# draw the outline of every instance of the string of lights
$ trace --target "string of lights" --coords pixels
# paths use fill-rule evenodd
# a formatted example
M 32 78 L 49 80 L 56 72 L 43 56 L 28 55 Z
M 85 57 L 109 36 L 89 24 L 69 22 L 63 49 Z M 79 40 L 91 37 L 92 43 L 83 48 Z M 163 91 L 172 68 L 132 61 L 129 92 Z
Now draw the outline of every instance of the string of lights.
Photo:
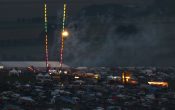
M 44 8 L 44 21 L 45 21 L 44 25 L 45 31 L 45 55 L 46 67 L 46 71 L 48 71 L 48 39 L 47 26 L 48 28 L 47 23 L 48 25 L 47 16 L 47 5 L 45 1 Z
M 68 5 L 64 4 L 63 18 L 62 24 L 62 28 L 61 41 L 60 55 L 60 69 L 62 67 L 63 61 L 63 57 L 64 43 L 64 36 L 65 38 L 68 34 L 67 30 L 66 32 L 65 29 L 65 24 L 66 16 L 67 6 Z

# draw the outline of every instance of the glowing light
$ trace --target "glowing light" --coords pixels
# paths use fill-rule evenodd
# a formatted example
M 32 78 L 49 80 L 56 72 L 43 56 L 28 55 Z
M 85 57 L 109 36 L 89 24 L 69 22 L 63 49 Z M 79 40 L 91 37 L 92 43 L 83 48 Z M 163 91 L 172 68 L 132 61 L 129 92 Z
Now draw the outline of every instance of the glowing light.
M 47 29 L 47 5 L 45 2 L 44 7 L 44 21 L 45 35 L 45 54 L 46 66 L 46 70 L 48 73 L 48 42 Z
M 60 69 L 59 73 L 61 74 L 62 72 Z
M 149 85 L 155 85 L 164 87 L 168 87 L 168 83 L 166 82 L 148 82 Z
M 99 75 L 97 74 L 93 76 L 96 78 L 94 79 L 99 79 Z
M 131 78 L 130 73 L 128 72 L 123 72 L 122 75 L 122 82 L 124 83 L 128 83 Z
M 117 77 L 115 76 L 112 78 L 117 79 Z
M 78 79 L 79 79 L 79 76 L 76 76 L 73 78 Z
M 45 24 L 44 22 L 45 27 L 44 25 L 46 34 L 47 32 L 47 4 L 45 2 L 44 7 L 44 18 Z
M 128 76 L 125 77 L 126 79 L 130 79 L 130 77 Z
M 62 25 L 62 29 L 61 42 L 60 55 L 60 69 L 62 66 L 63 61 L 63 57 L 64 43 L 64 37 L 67 37 L 69 35 L 67 31 L 65 31 L 65 26 L 66 14 L 67 8 L 66 4 L 64 4 L 63 17 Z
M 63 22 L 63 26 L 62 29 L 64 33 L 65 23 L 66 17 L 67 5 L 65 3 L 64 6 L 63 16 L 63 20 L 62 24 Z
M 65 71 L 64 70 L 64 74 L 67 74 L 69 72 Z
M 125 74 L 124 76 L 125 73 L 123 71 L 122 76 L 122 82 L 125 83 Z
M 138 84 L 138 82 L 134 80 L 131 80 L 130 83 L 134 84 Z
M 124 77 L 126 78 L 126 82 L 128 82 L 130 78 L 129 76 Z
M 69 35 L 68 31 L 63 31 L 62 34 L 63 37 L 68 37 Z

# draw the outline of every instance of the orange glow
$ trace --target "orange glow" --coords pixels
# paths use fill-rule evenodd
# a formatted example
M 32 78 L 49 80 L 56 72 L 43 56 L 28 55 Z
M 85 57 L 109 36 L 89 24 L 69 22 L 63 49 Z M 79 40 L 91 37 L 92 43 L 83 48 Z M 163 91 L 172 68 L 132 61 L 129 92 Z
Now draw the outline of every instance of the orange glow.
M 124 83 L 128 83 L 131 78 L 131 74 L 128 72 L 123 72 L 122 75 L 122 82 Z
M 128 76 L 125 77 L 126 79 L 130 79 L 130 77 Z
M 124 75 L 125 73 L 123 71 L 122 76 L 122 82 L 125 83 L 125 76 Z
M 68 37 L 69 35 L 68 31 L 63 31 L 62 34 L 63 37 Z
M 149 85 L 155 85 L 164 87 L 168 87 L 168 83 L 166 82 L 148 82 Z
M 129 76 L 124 77 L 126 78 L 126 82 L 128 82 L 130 78 Z

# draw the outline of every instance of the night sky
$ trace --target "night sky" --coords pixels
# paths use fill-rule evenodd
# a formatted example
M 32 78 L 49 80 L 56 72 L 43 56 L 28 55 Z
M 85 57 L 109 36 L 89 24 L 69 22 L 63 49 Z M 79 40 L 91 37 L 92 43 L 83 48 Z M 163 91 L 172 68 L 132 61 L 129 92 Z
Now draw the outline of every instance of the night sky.
M 72 66 L 175 66 L 175 5 L 175 0 L 107 0 L 67 0 L 68 12 L 66 19 L 66 27 L 70 32 L 69 38 L 65 39 L 64 62 L 65 63 Z M 1 12 L 0 21 L 0 60 L 44 60 L 44 40 L 43 7 L 43 0 L 0 0 L 0 14 Z M 59 60 L 59 41 L 61 26 L 63 7 L 63 0 L 48 0 L 48 17 L 49 51 L 49 60 Z

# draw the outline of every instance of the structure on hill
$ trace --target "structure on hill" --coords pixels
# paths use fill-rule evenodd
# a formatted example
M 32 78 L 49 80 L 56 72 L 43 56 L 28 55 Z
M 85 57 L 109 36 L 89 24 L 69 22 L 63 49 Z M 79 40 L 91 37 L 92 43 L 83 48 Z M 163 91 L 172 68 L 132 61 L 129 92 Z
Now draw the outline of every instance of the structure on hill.
M 1 61 L 0 63 L 1 65 L 0 66 L 3 66 L 3 68 L 16 68 L 14 67 L 22 68 L 26 68 L 30 66 L 33 66 L 39 68 L 45 68 L 45 63 L 44 62 L 46 61 Z M 49 65 L 54 68 L 55 68 L 59 67 L 57 66 L 61 64 L 57 61 L 48 61 Z M 68 68 L 69 66 L 63 64 L 62 67 L 64 68 Z

